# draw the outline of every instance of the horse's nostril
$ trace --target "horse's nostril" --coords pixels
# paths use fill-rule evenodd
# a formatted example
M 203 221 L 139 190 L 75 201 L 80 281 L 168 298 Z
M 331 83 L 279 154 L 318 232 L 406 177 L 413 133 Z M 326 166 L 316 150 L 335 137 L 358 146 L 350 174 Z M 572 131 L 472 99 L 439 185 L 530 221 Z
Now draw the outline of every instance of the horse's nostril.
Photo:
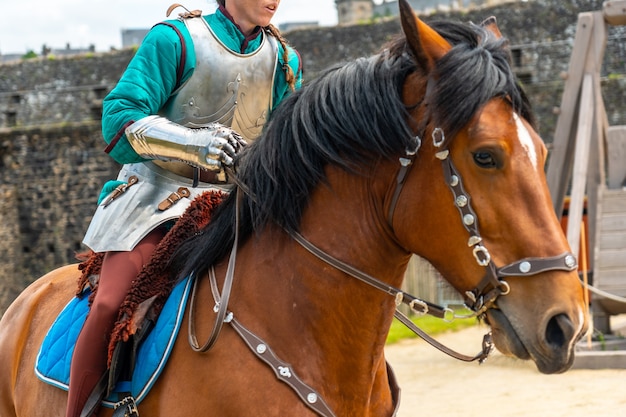
M 564 347 L 571 340 L 574 335 L 575 330 L 573 324 L 566 314 L 558 314 L 550 319 L 546 328 L 546 339 L 547 343 L 557 348 Z

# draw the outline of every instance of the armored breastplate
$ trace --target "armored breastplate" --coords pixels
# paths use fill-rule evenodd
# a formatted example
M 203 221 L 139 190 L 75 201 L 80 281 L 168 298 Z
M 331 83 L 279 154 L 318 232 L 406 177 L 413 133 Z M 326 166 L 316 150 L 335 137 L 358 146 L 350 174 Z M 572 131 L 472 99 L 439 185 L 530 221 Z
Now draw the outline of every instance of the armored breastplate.
M 259 135 L 267 119 L 271 108 L 275 69 L 277 64 L 277 46 L 274 38 L 263 33 L 263 39 L 259 48 L 250 54 L 240 54 L 232 51 L 220 41 L 202 17 L 184 20 L 192 38 L 196 56 L 196 66 L 192 75 L 178 91 L 168 101 L 161 112 L 162 115 L 175 122 L 188 127 L 201 127 L 213 122 L 218 122 L 234 129 L 250 142 Z

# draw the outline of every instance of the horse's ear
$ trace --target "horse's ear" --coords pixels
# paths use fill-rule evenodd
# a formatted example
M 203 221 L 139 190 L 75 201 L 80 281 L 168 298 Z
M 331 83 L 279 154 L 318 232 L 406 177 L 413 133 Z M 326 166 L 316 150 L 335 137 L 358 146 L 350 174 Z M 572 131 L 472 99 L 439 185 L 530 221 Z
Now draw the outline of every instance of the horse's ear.
M 495 38 L 498 39 L 502 38 L 502 35 L 498 27 L 496 17 L 492 16 L 482 21 L 481 26 L 488 30 L 495 35 Z
M 399 0 L 399 5 L 402 27 L 408 43 L 418 63 L 426 72 L 430 72 L 434 67 L 435 62 L 437 61 L 451 49 L 450 44 L 439 34 L 416 16 L 411 7 L 406 0 Z

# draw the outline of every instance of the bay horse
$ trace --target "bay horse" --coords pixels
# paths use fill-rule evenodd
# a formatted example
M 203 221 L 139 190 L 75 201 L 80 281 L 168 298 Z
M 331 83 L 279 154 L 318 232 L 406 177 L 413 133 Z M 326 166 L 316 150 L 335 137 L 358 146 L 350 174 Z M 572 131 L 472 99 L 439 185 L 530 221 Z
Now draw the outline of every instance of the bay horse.
M 480 25 L 422 22 L 404 0 L 399 1 L 404 36 L 377 55 L 331 68 L 287 99 L 275 113 L 261 137 L 243 152 L 238 162 L 237 187 L 221 205 L 209 226 L 181 247 L 172 262 L 181 275 L 194 275 L 197 286 L 195 313 L 186 312 L 183 329 L 193 320 L 198 341 L 217 333 L 210 350 L 191 349 L 187 338 L 179 336 L 163 373 L 138 408 L 146 416 L 306 416 L 377 417 L 395 415 L 399 399 L 392 372 L 385 359 L 385 339 L 398 303 L 406 297 L 399 289 L 412 253 L 427 259 L 491 327 L 494 344 L 502 353 L 533 360 L 541 373 L 562 373 L 572 365 L 574 344 L 588 328 L 576 266 L 550 200 L 543 169 L 548 151 L 534 129 L 529 103 L 510 70 L 508 48 L 493 18 Z M 5 417 L 63 416 L 67 393 L 38 381 L 33 372 L 35 357 L 47 329 L 73 293 L 80 272 L 72 265 L 54 270 L 28 287 L 5 313 L 0 324 L 0 416 Z M 101 409 L 99 416 L 112 416 L 111 409 Z

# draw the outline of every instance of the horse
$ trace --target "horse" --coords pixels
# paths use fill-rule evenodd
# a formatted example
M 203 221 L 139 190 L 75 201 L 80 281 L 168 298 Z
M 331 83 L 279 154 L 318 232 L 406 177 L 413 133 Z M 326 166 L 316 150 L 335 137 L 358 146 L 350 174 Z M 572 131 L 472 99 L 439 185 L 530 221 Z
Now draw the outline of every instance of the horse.
M 217 210 L 210 224 L 179 249 L 171 261 L 177 272 L 194 277 L 196 303 L 187 308 L 183 324 L 191 337 L 178 337 L 161 376 L 138 407 L 141 414 L 152 416 L 222 415 L 388 417 L 397 413 L 399 396 L 392 369 L 385 359 L 385 340 L 398 304 L 408 297 L 400 289 L 410 257 L 415 253 L 429 261 L 490 327 L 497 350 L 533 362 L 542 373 L 560 373 L 572 366 L 575 344 L 589 327 L 575 260 L 552 207 L 544 173 L 547 149 L 535 130 L 529 102 L 511 71 L 507 44 L 492 18 L 479 25 L 443 22 L 427 24 L 418 18 L 405 0 L 399 0 L 403 36 L 374 55 L 329 68 L 290 97 L 276 110 L 260 138 L 244 150 L 237 162 L 237 185 Z M 0 323 L 0 416 L 5 417 L 38 417 L 63 414 L 67 393 L 37 380 L 33 371 L 35 356 L 52 321 L 73 294 L 79 272 L 74 264 L 50 272 L 30 285 L 7 310 Z M 411 298 L 414 309 L 427 309 L 429 305 Z M 206 350 L 190 342 L 209 339 Z M 101 409 L 98 416 L 112 416 L 111 409 Z

